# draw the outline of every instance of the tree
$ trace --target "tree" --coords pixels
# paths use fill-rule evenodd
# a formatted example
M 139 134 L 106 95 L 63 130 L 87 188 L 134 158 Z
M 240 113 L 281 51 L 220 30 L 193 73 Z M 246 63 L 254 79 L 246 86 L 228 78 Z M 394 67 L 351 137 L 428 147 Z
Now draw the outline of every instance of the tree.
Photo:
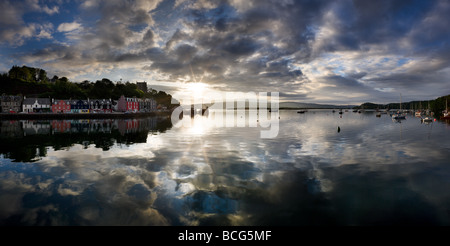
M 30 82 L 31 81 L 36 81 L 31 78 L 33 78 L 30 69 L 27 68 L 29 67 L 23 66 L 24 67 L 13 66 L 9 71 L 8 73 L 10 77 L 11 78 L 15 79 L 19 79 Z
M 19 79 L 20 69 L 21 68 L 17 66 L 13 66 L 9 71 L 8 74 L 10 78 L 15 79 Z
M 47 82 L 48 80 L 46 71 L 44 69 L 40 69 L 39 71 L 38 80 L 40 82 Z
M 60 81 L 67 82 L 65 83 L 69 82 L 68 78 L 67 77 L 64 77 L 60 78 Z
M 97 80 L 93 86 L 89 91 L 88 94 L 90 98 L 99 98 L 97 99 L 106 98 L 111 98 L 113 93 L 114 86 L 113 82 L 108 79 L 105 79 L 105 78 L 101 80 Z
M 86 94 L 83 90 L 73 83 L 66 81 L 63 79 L 59 80 L 57 80 L 52 86 L 52 91 L 51 95 L 53 98 L 62 99 L 66 99 L 73 98 L 82 99 L 86 98 Z
M 79 86 L 83 91 L 87 92 L 91 90 L 93 86 L 93 83 L 87 80 L 85 80 L 82 82 L 77 84 L 78 88 Z

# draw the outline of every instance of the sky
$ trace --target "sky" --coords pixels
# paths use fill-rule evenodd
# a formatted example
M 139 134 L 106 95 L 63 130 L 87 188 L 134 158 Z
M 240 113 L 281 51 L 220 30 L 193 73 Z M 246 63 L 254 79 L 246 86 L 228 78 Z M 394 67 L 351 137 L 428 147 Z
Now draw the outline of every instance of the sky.
M 176 95 L 180 93 L 194 93 L 207 96 L 213 92 L 280 92 L 280 101 L 333 104 L 356 104 L 371 102 L 383 104 L 397 101 L 427 100 L 450 94 L 450 1 L 349 0 L 326 1 L 296 0 L 104 0 L 0 0 L 0 72 L 7 72 L 13 65 L 38 67 L 46 70 L 49 77 L 64 76 L 73 82 L 94 81 L 105 78 L 115 81 L 146 81 L 149 87 Z

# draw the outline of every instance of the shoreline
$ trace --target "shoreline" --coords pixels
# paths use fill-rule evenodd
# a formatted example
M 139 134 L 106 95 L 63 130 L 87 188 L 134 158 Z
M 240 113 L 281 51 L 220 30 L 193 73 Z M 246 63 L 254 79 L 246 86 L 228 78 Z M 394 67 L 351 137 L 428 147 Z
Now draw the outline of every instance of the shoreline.
M 108 119 L 131 118 L 142 118 L 156 116 L 170 116 L 172 111 L 165 111 L 163 112 L 127 113 L 113 112 L 115 113 L 37 113 L 27 114 L 13 113 L 15 114 L 9 113 L 0 113 L 0 120 L 29 120 L 40 119 L 44 120 L 51 119 Z

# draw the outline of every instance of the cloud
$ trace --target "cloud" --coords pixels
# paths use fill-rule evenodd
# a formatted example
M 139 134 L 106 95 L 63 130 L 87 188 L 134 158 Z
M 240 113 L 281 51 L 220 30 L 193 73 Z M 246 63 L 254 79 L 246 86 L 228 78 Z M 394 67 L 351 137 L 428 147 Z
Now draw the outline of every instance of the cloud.
M 46 5 L 39 4 L 39 0 L 28 0 L 24 1 L 0 1 L 0 43 L 6 42 L 14 46 L 19 46 L 23 45 L 25 41 L 32 38 L 36 38 L 38 40 L 45 38 L 46 39 L 52 39 L 53 24 L 47 21 L 35 22 L 24 22 L 23 16 L 27 13 L 34 13 L 32 12 L 44 13 L 51 15 L 58 13 L 60 7 L 56 6 L 50 7 Z
M 76 22 L 66 23 L 62 23 L 58 26 L 57 31 L 62 32 L 70 32 L 79 29 L 81 26 L 81 24 L 75 21 Z
M 325 100 L 333 89 L 338 93 L 336 85 L 356 93 L 348 98 L 355 100 L 368 96 L 376 98 L 384 87 L 399 90 L 410 88 L 421 88 L 428 91 L 427 95 L 433 95 L 432 91 L 446 83 L 450 58 L 449 35 L 445 25 L 450 4 L 445 1 L 382 1 L 378 3 L 345 0 L 337 2 L 321 1 L 222 0 L 218 1 L 161 1 L 90 0 L 80 3 L 80 14 L 72 17 L 77 21 L 60 23 L 56 31 L 64 33 L 66 38 L 31 54 L 27 54 L 22 58 L 29 61 L 43 61 L 43 65 L 73 74 L 91 65 L 103 71 L 133 67 L 135 71 L 156 81 L 165 80 L 192 82 L 202 79 L 203 82 L 229 90 L 272 90 L 276 88 L 287 95 L 309 93 L 312 100 Z M 20 43 L 33 37 L 50 38 L 53 30 L 24 22 L 21 18 L 23 12 L 10 2 L 2 2 L 4 15 L 0 17 L 0 23 L 12 23 L 11 27 L 1 29 L 1 41 L 12 42 L 18 39 Z M 420 85 L 430 79 L 429 90 Z M 42 9 L 44 4 L 35 5 Z M 35 11 L 45 12 L 35 7 Z
M 59 13 L 59 7 L 55 5 L 56 6 L 49 7 L 48 5 L 42 4 L 39 3 L 39 0 L 25 0 L 24 3 L 28 10 L 46 13 L 46 14 L 51 15 L 58 13 Z M 19 2 L 23 2 L 21 1 L 16 1 Z

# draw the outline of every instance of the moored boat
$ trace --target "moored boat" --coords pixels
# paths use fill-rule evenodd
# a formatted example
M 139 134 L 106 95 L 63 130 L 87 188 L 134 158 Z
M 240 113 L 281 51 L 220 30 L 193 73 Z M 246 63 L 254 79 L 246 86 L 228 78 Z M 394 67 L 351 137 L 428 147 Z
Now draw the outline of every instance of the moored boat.
M 423 117 L 425 118 L 421 118 L 421 122 L 433 122 L 433 118 L 431 117 Z
M 405 115 L 402 110 L 402 106 L 401 93 L 400 96 L 400 110 L 396 112 L 398 113 L 396 113 L 392 114 L 392 119 L 398 120 L 405 119 L 406 119 L 406 115 Z
M 439 118 L 442 119 L 450 119 L 450 112 L 448 111 L 447 100 L 446 98 L 446 109 L 447 110 L 443 111 L 443 115 Z

